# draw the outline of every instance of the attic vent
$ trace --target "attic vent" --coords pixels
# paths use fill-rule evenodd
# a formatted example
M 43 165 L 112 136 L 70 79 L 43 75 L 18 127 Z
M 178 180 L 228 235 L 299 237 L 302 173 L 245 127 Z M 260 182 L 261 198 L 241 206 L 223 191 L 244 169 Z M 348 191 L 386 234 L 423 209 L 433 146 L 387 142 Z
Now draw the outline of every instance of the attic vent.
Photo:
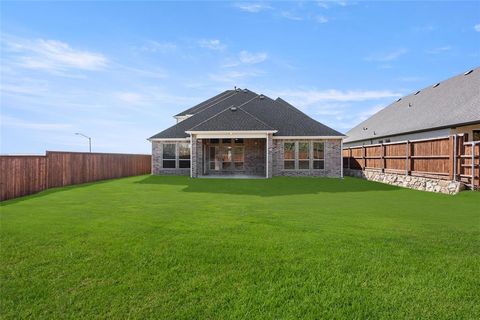
M 441 83 L 437 83 L 432 87 L 434 88 L 438 87 L 440 84 Z
M 408 106 L 409 108 L 413 106 L 411 102 L 409 102 Z
M 259 97 L 259 99 L 263 99 L 266 97 L 262 94 L 260 94 Z
M 235 90 L 236 92 L 240 92 L 242 90 L 240 88 L 236 88 Z
M 233 113 L 233 111 L 237 111 L 237 107 L 233 106 L 231 107 L 230 108 L 230 109 Z
M 470 70 L 464 73 L 464 75 L 468 75 L 473 72 L 473 68 L 472 70 Z
M 368 130 L 368 128 L 366 127 L 361 128 L 365 131 L 366 130 Z
M 413 95 L 418 95 L 420 93 L 420 89 L 419 91 L 418 91 Z
M 246 93 L 249 91 L 247 89 L 243 89 L 243 92 Z
M 399 98 L 396 102 L 402 101 L 401 100 L 401 98 Z

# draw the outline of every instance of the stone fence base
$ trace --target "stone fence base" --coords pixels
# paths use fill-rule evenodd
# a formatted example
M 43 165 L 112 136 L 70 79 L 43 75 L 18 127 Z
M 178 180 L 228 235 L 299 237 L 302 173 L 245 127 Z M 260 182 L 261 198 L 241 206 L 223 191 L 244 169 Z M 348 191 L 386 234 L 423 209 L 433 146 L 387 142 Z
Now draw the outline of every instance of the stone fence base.
M 343 173 L 347 176 L 351 176 L 388 184 L 403 187 L 424 191 L 448 194 L 456 194 L 464 189 L 464 184 L 457 181 L 446 180 L 405 175 L 392 173 L 385 173 L 373 170 L 364 170 L 366 171 L 359 170 L 345 169 Z

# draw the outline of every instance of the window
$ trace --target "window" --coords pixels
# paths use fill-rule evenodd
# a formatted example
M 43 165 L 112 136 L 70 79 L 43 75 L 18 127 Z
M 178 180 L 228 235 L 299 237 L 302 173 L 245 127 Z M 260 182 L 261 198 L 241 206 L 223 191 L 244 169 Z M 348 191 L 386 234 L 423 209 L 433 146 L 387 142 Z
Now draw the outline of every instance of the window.
M 292 170 L 295 169 L 295 143 L 293 142 L 285 142 L 284 145 L 284 169 L 288 170 Z
M 389 139 L 385 139 L 385 143 L 390 143 L 392 141 Z
M 210 170 L 220 171 L 221 170 L 227 171 L 238 170 L 244 170 L 244 146 L 239 146 L 223 145 L 219 146 L 210 146 L 210 153 L 209 166 Z
M 244 148 L 242 147 L 238 147 L 238 146 L 233 148 L 233 153 L 234 169 L 237 170 L 243 170 L 244 168 Z
M 322 142 L 314 142 L 313 145 L 313 169 L 319 170 L 320 169 L 324 169 L 324 143 Z
M 175 168 L 176 166 L 176 154 L 175 149 L 176 151 L 176 145 L 173 143 L 167 143 L 163 144 L 163 168 Z
M 480 141 L 480 130 L 473 130 L 472 135 L 472 140 L 475 141 Z
M 234 143 L 237 144 L 243 144 L 244 143 L 244 139 L 242 138 L 236 138 L 238 139 L 234 139 Z
M 298 164 L 298 168 L 301 170 L 307 170 L 309 169 L 310 149 L 309 147 L 310 143 L 308 142 L 298 142 L 298 157 L 299 161 Z
M 218 144 L 219 143 L 219 139 L 210 139 L 210 144 Z
M 178 146 L 178 152 L 179 164 L 179 168 L 190 168 L 190 147 L 189 143 L 179 143 Z
M 222 143 L 225 144 L 230 144 L 231 143 L 231 139 L 222 139 Z

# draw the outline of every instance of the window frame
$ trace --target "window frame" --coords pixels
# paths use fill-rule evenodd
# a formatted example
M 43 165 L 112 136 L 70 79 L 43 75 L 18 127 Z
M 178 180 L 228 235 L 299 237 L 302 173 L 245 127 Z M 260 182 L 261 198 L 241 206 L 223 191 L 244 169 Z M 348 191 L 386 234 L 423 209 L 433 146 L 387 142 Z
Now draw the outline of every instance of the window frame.
M 166 169 L 170 170 L 178 168 L 177 167 L 176 155 L 177 151 L 177 146 L 175 142 L 165 142 L 167 143 L 162 143 L 162 169 Z M 173 158 L 167 157 L 165 157 L 165 154 L 166 146 L 169 146 L 167 145 L 173 146 L 174 150 L 173 151 Z M 173 167 L 171 167 L 165 166 L 166 161 L 171 163 L 173 161 L 174 164 Z
M 176 155 L 178 159 L 178 169 L 190 169 L 191 167 L 191 147 L 190 143 L 186 142 L 179 142 L 177 145 L 177 151 Z M 188 159 L 184 158 L 185 159 L 180 158 L 180 156 L 181 148 L 185 146 L 182 145 L 186 145 L 186 149 L 188 149 Z M 181 164 L 184 163 L 188 163 L 188 167 L 182 167 Z
M 296 152 L 296 141 L 284 141 L 283 144 L 283 170 L 291 171 L 295 171 L 297 166 L 296 163 L 296 157 L 297 159 Z M 286 158 L 285 155 L 286 154 L 285 151 L 286 150 L 285 145 L 288 144 L 293 144 L 293 158 Z M 286 168 L 285 163 L 288 162 L 293 162 L 293 168 Z
M 474 129 L 473 128 L 472 133 L 471 141 L 480 141 L 480 130 L 478 129 Z M 479 135 L 479 139 L 475 140 L 475 134 L 478 134 Z
M 296 153 L 297 157 L 296 158 L 297 165 L 296 166 L 297 170 L 302 171 L 306 171 L 310 170 L 310 163 L 312 158 L 311 155 L 311 141 L 296 141 L 296 147 L 297 151 Z M 300 159 L 300 144 L 306 144 L 307 146 L 307 156 L 306 160 L 305 158 Z M 300 165 L 301 161 L 303 163 L 308 163 L 308 167 L 306 168 L 301 168 Z
M 312 170 L 318 171 L 319 170 L 325 170 L 325 142 L 323 141 L 312 141 Z M 321 144 L 322 146 L 322 152 L 323 158 L 316 158 L 315 149 L 315 144 Z M 321 168 L 315 168 L 315 163 L 322 163 Z

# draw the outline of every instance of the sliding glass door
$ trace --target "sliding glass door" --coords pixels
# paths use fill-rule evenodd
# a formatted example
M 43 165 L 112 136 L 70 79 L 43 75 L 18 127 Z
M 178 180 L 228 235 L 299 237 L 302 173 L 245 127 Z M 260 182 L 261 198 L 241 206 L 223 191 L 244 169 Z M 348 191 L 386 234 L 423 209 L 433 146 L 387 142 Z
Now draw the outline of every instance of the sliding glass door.
M 244 171 L 244 146 L 239 144 L 238 142 L 233 139 L 223 139 L 223 141 L 218 141 L 218 144 L 211 144 L 209 152 L 209 169 L 213 171 Z

